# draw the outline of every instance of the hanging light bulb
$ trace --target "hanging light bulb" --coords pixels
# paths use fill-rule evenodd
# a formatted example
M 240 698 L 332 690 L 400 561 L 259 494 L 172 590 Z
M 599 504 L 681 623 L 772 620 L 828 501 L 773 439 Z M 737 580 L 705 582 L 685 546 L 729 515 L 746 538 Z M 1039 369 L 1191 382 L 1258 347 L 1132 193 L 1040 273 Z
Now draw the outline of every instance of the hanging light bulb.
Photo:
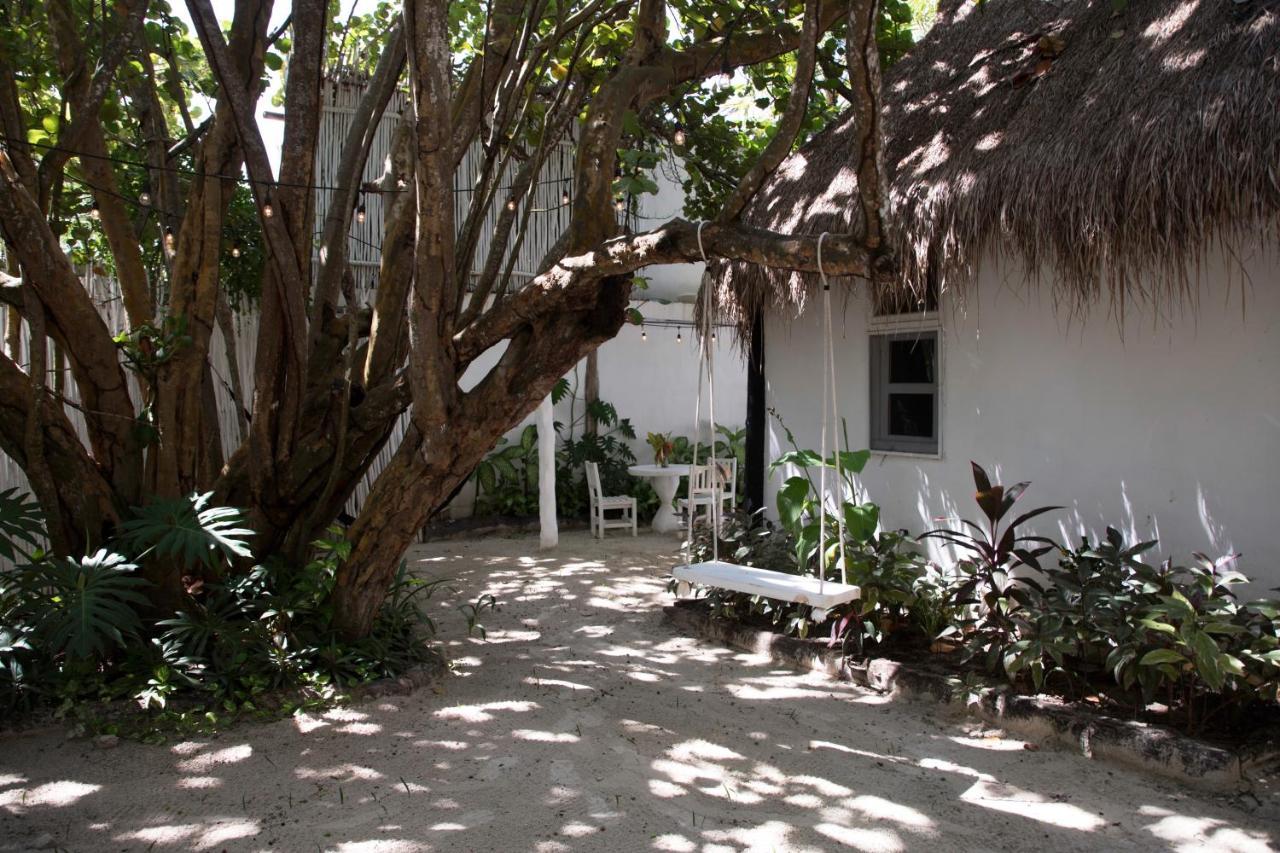
M 717 335 L 715 331 L 713 330 L 711 334 L 711 338 L 712 342 L 716 342 L 717 340 Z
M 615 208 L 618 212 L 622 212 L 626 210 L 626 202 L 622 196 L 617 196 L 615 200 Z
M 139 196 L 138 200 L 140 205 L 145 206 L 151 206 L 151 196 L 149 192 L 143 191 Z
M 512 198 L 507 201 L 506 205 L 507 211 L 515 211 L 517 207 L 516 199 Z
M 239 258 L 242 252 L 240 242 L 237 240 L 233 245 L 231 249 L 231 254 L 233 258 Z
M 172 227 L 166 227 L 164 233 L 164 242 L 166 249 L 172 252 L 175 247 L 176 239 Z
M 264 202 L 262 206 L 262 216 L 265 218 L 272 218 L 274 214 L 273 207 L 271 203 L 269 194 L 264 197 Z
M 355 218 L 357 223 L 361 224 L 365 223 L 367 217 L 366 212 L 366 208 L 362 196 L 355 210 Z
M 676 340 L 677 343 L 681 343 L 683 339 L 682 338 L 682 334 L 678 329 L 677 333 Z
M 642 328 L 642 332 L 641 337 L 642 341 L 647 341 L 647 332 Z
M 684 147 L 687 141 L 685 131 L 681 125 L 677 124 L 674 131 L 673 138 L 673 142 L 676 147 Z
M 570 202 L 570 194 L 569 190 L 570 184 L 566 181 L 562 192 L 561 199 L 562 205 L 568 205 Z
M 95 221 L 100 219 L 100 211 L 98 203 L 94 201 L 89 212 L 89 217 Z

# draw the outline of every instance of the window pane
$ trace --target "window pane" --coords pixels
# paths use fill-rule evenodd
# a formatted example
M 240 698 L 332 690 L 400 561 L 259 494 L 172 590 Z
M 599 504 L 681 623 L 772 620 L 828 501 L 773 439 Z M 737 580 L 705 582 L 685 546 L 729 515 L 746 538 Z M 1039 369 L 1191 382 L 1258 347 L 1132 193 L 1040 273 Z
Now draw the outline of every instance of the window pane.
M 934 436 L 934 396 L 930 394 L 906 394 L 890 393 L 888 397 L 889 420 L 888 431 L 890 435 L 927 438 Z
M 934 380 L 934 359 L 936 339 L 931 336 L 916 338 L 895 339 L 890 341 L 890 383 L 917 383 L 932 384 Z

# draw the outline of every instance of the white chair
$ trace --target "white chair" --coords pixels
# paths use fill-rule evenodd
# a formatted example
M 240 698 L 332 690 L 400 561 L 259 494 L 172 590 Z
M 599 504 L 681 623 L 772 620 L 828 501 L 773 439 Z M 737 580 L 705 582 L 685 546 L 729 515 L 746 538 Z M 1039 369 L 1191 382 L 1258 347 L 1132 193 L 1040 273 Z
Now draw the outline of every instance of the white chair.
M 713 477 L 710 464 L 704 465 L 692 466 L 691 475 L 694 479 L 692 493 L 695 513 L 700 509 L 710 512 L 717 490 L 720 496 L 720 504 L 718 516 L 716 520 L 717 528 L 726 513 L 731 513 L 736 504 L 737 459 L 733 458 L 728 460 L 716 460 L 720 469 L 718 485 Z M 689 511 L 689 497 L 679 498 L 678 505 L 682 514 Z
M 733 483 L 736 479 L 736 460 L 717 461 L 715 469 L 711 464 L 690 466 L 690 491 L 687 496 L 677 502 L 682 513 L 689 513 L 691 500 L 695 516 L 701 508 L 718 531 L 725 513 L 725 501 L 731 511 L 734 504 Z
M 585 465 L 590 501 L 590 521 L 592 536 L 602 539 L 605 528 L 630 528 L 633 536 L 637 536 L 637 507 L 635 498 L 626 496 L 603 496 L 598 464 L 588 461 Z M 621 511 L 621 516 L 612 519 L 605 516 L 608 511 Z

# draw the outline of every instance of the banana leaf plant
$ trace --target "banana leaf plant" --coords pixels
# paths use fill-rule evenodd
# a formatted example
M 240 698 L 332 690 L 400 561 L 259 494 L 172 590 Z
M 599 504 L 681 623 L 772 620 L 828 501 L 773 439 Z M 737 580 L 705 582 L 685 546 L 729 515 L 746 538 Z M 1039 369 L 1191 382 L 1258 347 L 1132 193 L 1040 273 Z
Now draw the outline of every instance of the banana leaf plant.
M 771 463 L 771 472 L 789 464 L 805 472 L 786 479 L 777 494 L 777 506 L 781 525 L 796 538 L 796 562 L 802 573 L 812 572 L 814 566 L 821 565 L 825 578 L 838 579 L 837 567 L 840 561 L 839 523 L 843 516 L 846 544 L 865 545 L 873 539 L 879 526 L 879 508 L 875 503 L 842 500 L 832 507 L 829 496 L 822 493 L 812 474 L 812 470 L 825 468 L 836 473 L 837 494 L 858 494 L 855 478 L 864 468 L 870 457 L 868 450 L 834 452 L 825 458 L 815 451 L 796 449 L 783 454 Z M 823 501 L 827 501 L 825 549 L 819 554 Z

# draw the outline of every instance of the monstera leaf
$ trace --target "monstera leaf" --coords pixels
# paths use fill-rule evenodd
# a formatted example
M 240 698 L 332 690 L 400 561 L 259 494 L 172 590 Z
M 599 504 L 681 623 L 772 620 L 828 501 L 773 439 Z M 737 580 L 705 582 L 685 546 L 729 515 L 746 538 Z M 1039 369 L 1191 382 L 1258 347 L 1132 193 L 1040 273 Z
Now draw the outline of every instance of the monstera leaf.
M 30 556 L 30 551 L 38 548 L 43 537 L 43 518 L 38 506 L 29 496 L 19 492 L 15 487 L 0 492 L 0 556 L 14 563 L 19 556 L 26 557 Z
M 78 658 L 101 657 L 111 645 L 124 646 L 126 636 L 136 635 L 142 625 L 136 609 L 147 604 L 147 599 L 138 590 L 147 582 L 133 574 L 137 567 L 120 555 L 104 550 L 79 559 L 65 558 L 47 560 L 26 568 L 25 582 L 41 594 L 29 598 L 38 642 L 48 650 Z
M 197 565 L 212 569 L 220 556 L 227 559 L 252 557 L 246 542 L 254 531 L 243 526 L 243 515 L 239 508 L 208 506 L 212 492 L 181 499 L 156 501 L 134 510 L 134 517 L 120 525 L 119 537 L 126 550 L 141 560 L 148 557 L 175 558 L 188 567 Z

